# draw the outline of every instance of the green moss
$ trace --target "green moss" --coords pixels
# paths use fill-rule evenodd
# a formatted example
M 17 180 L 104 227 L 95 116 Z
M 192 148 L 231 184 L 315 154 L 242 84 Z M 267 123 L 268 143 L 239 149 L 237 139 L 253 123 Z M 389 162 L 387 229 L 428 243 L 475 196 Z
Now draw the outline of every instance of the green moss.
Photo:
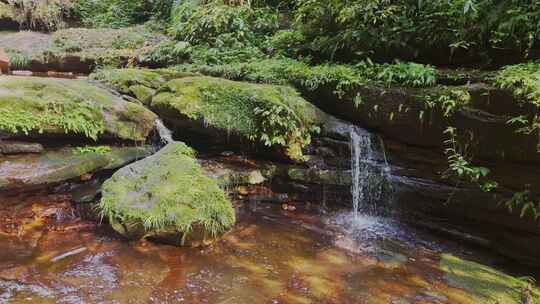
M 514 303 L 522 303 L 521 298 L 524 289 L 528 289 L 534 299 L 540 299 L 540 292 L 535 288 L 530 286 L 526 281 L 510 276 L 491 268 L 477 263 L 464 260 L 444 253 L 441 258 L 440 265 L 441 269 L 445 272 L 445 279 L 448 284 L 454 287 L 466 290 L 476 297 L 478 303 L 505 303 L 509 304 Z
M 95 139 L 105 131 L 105 124 L 103 115 L 99 108 L 92 104 L 92 98 L 97 96 L 88 91 L 86 87 L 75 81 L 70 82 L 56 81 L 48 79 L 3 77 L 0 81 L 0 129 L 15 133 L 21 132 L 27 134 L 31 131 L 43 132 L 47 128 L 57 128 L 69 133 L 81 134 L 89 138 Z
M 144 103 L 147 99 L 153 95 L 153 91 L 157 89 L 171 79 L 179 78 L 196 75 L 197 74 L 179 72 L 174 70 L 162 69 L 154 69 L 156 70 L 144 69 L 127 68 L 125 69 L 106 69 L 100 70 L 90 75 L 91 79 L 105 84 L 124 94 L 132 95 Z
M 4 3 L 0 3 L 0 19 L 13 19 L 14 16 L 12 7 L 9 5 Z
M 117 67 L 125 65 L 130 61 L 136 62 L 138 57 L 142 55 L 166 37 L 153 31 L 144 26 L 135 26 L 121 29 L 96 29 L 72 28 L 59 30 L 51 34 L 41 34 L 30 32 L 21 32 L 10 34 L 0 38 L 3 48 L 10 49 L 12 53 L 23 55 L 27 58 L 45 64 L 60 62 L 68 57 L 77 57 L 92 67 L 112 66 Z
M 141 106 L 125 102 L 107 91 L 80 80 L 73 80 L 30 77 L 1 77 L 0 82 L 0 129 L 12 133 L 20 133 L 27 134 L 32 131 L 42 133 L 54 133 L 77 134 L 95 140 L 102 134 L 107 133 L 124 139 L 139 140 L 144 140 L 153 126 L 156 116 Z
M 93 153 L 102 154 L 106 154 L 110 152 L 111 151 L 111 147 L 109 146 L 86 146 L 82 147 L 79 147 L 75 148 L 75 149 L 78 154 Z
M 361 63 L 356 65 L 336 64 L 326 64 L 311 66 L 304 62 L 291 59 L 267 59 L 241 63 L 218 65 L 202 65 L 190 64 L 180 65 L 175 68 L 182 71 L 197 72 L 207 75 L 223 77 L 234 80 L 242 80 L 261 83 L 284 84 L 290 84 L 302 90 L 315 90 L 321 88 L 331 89 L 340 96 L 363 85 L 369 85 L 392 86 L 397 85 L 413 87 L 429 87 L 436 84 L 437 77 L 435 69 L 430 66 L 407 62 L 392 64 L 374 64 L 370 62 Z
M 235 220 L 234 210 L 223 192 L 212 179 L 204 175 L 200 166 L 194 158 L 194 151 L 182 143 L 174 143 L 168 145 L 155 155 L 124 168 L 115 173 L 103 186 L 103 197 L 99 205 L 103 216 L 109 219 L 111 223 L 142 223 L 146 233 L 173 228 L 183 233 L 184 237 L 191 232 L 194 225 L 202 226 L 206 232 L 212 236 L 216 236 L 225 232 L 234 224 Z
M 207 77 L 189 77 L 170 81 L 160 89 L 157 95 L 153 98 L 152 107 L 162 111 L 172 110 L 193 120 L 200 120 L 213 127 L 234 132 L 254 141 L 260 141 L 266 145 L 286 148 L 289 156 L 294 159 L 302 159 L 302 148 L 311 142 L 311 133 L 319 131 L 317 125 L 321 116 L 320 111 L 302 98 L 294 89 L 284 86 L 261 85 L 237 82 L 222 79 Z
M 540 108 L 540 62 L 529 62 L 529 63 L 506 66 L 495 74 L 495 75 L 492 79 L 495 85 L 503 89 L 507 89 L 513 92 L 514 95 L 519 101 L 531 103 Z

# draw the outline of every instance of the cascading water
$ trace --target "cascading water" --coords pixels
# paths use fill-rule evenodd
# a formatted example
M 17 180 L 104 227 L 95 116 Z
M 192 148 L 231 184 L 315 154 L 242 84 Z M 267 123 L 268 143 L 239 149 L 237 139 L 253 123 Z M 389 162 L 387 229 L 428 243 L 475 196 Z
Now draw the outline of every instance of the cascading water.
M 168 129 L 160 119 L 156 119 L 156 129 L 160 138 L 160 142 L 162 145 L 166 145 L 170 143 L 174 142 L 173 136 L 172 135 L 172 131 Z
M 369 160 L 372 156 L 373 151 L 370 136 L 370 134 L 363 130 L 355 126 L 351 126 L 350 129 L 351 164 L 352 180 L 352 185 L 353 213 L 355 218 L 358 217 L 360 203 L 364 202 L 366 191 L 367 178 L 369 173 L 366 167 Z
M 349 129 L 351 157 L 351 170 L 352 184 L 351 188 L 353 208 L 352 212 L 339 212 L 327 222 L 339 226 L 351 239 L 356 240 L 363 250 L 376 252 L 379 241 L 400 236 L 400 229 L 389 217 L 385 207 L 392 198 L 391 184 L 389 183 L 391 171 L 387 161 L 382 140 L 378 143 L 375 136 L 364 129 L 351 125 Z
M 372 141 L 372 134 L 361 128 L 354 126 L 350 126 L 351 169 L 352 179 L 352 187 L 351 187 L 353 206 L 353 213 L 356 219 L 360 213 L 371 216 L 378 215 L 378 201 L 381 200 L 387 175 L 390 170 L 386 158 L 382 165 L 377 162 L 376 150 Z

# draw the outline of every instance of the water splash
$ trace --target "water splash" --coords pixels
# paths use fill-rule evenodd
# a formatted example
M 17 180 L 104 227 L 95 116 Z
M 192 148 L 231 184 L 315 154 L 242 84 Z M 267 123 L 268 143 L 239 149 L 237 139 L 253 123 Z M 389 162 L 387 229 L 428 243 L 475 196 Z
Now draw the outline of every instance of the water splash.
M 156 129 L 158 133 L 160 138 L 161 144 L 166 145 L 170 143 L 174 142 L 174 140 L 172 135 L 172 131 L 165 126 L 163 122 L 159 119 L 157 119 L 156 122 Z

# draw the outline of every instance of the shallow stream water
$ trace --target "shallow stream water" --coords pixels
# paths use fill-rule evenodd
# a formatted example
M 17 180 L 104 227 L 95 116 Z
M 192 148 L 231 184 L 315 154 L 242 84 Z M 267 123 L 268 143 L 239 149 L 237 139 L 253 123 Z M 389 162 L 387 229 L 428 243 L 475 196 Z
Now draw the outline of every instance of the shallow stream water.
M 440 254 L 446 252 L 478 259 L 480 253 L 434 237 L 390 221 L 374 217 L 353 217 L 349 212 L 330 212 L 325 214 L 301 208 L 293 212 L 281 210 L 280 206 L 265 204 L 238 206 L 238 224 L 220 242 L 203 249 L 179 248 L 142 241 L 127 243 L 106 228 L 73 216 L 64 196 L 42 196 L 9 203 L 0 212 L 4 224 L 0 236 L 0 303 L 264 303 L 479 303 L 475 295 L 448 284 L 440 265 Z M 23 223 L 9 221 L 24 215 L 28 219 Z

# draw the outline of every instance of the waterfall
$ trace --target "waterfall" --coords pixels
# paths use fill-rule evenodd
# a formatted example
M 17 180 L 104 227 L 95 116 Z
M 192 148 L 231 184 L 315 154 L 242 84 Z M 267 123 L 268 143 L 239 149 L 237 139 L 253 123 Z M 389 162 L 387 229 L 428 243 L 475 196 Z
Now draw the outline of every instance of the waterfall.
M 351 189 L 353 202 L 353 213 L 355 218 L 359 215 L 360 204 L 363 204 L 362 211 L 365 211 L 365 202 L 367 194 L 367 188 L 369 173 L 367 166 L 369 161 L 373 158 L 373 152 L 370 134 L 366 131 L 355 126 L 350 126 L 351 163 L 352 185 Z
M 355 126 L 350 126 L 351 171 L 352 179 L 352 184 L 351 188 L 353 207 L 353 212 L 355 219 L 360 214 L 372 216 L 380 215 L 379 201 L 383 200 L 383 194 L 387 185 L 388 175 L 390 172 L 390 167 L 387 162 L 383 144 L 381 139 L 382 158 L 380 162 L 378 160 L 381 156 L 377 154 L 377 150 L 375 144 L 372 140 L 373 136 L 365 130 Z
M 156 129 L 159 135 L 161 144 L 164 145 L 174 142 L 174 140 L 172 136 L 172 131 L 168 129 L 160 119 L 156 119 Z

